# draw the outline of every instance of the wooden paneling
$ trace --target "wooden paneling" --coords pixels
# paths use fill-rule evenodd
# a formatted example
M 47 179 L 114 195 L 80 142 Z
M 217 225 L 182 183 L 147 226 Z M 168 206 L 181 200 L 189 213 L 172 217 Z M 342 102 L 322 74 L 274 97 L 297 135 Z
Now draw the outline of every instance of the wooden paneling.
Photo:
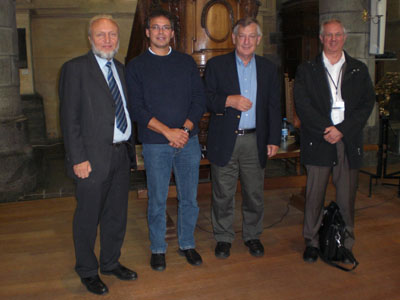
M 149 45 L 144 33 L 145 29 L 145 17 L 151 10 L 159 8 L 169 11 L 176 17 L 175 32 L 175 36 L 170 45 L 176 50 L 192 55 L 198 65 L 201 73 L 203 71 L 206 63 L 209 58 L 232 51 L 234 48 L 231 38 L 233 24 L 240 18 L 248 16 L 256 17 L 258 12 L 258 8 L 261 4 L 260 1 L 252 0 L 243 1 L 235 0 L 189 0 L 183 1 L 169 0 L 159 1 L 139 0 L 138 2 L 126 62 L 143 52 Z
M 190 1 L 187 6 L 187 37 L 186 52 L 193 56 L 200 68 L 204 67 L 207 60 L 213 56 L 229 52 L 233 50 L 234 46 L 231 39 L 232 27 L 234 23 L 239 17 L 239 8 L 238 1 L 231 0 L 223 1 L 213 0 L 215 1 L 198 0 L 200 1 Z

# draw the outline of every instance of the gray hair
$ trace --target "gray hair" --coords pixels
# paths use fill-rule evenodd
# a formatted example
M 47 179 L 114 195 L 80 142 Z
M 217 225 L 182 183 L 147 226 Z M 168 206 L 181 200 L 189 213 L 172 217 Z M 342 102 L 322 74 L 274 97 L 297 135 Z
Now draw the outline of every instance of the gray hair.
M 97 15 L 91 18 L 89 22 L 88 32 L 88 36 L 91 37 L 91 30 L 93 23 L 101 19 L 106 19 L 110 21 L 114 24 L 115 24 L 119 33 L 119 26 L 117 22 L 113 19 L 112 15 L 102 14 L 98 15 Z
M 329 24 L 334 23 L 336 23 L 339 24 L 342 28 L 345 36 L 346 34 L 347 36 L 347 31 L 346 29 L 340 20 L 335 18 L 331 18 L 323 22 L 320 27 L 320 36 L 323 36 L 324 34 L 324 27 Z
M 238 32 L 239 27 L 246 27 L 252 24 L 256 24 L 257 26 L 257 34 L 258 36 L 262 36 L 262 32 L 258 21 L 257 20 L 257 19 L 251 17 L 247 17 L 245 18 L 240 19 L 234 24 L 233 29 L 233 33 L 235 36 L 239 33 Z

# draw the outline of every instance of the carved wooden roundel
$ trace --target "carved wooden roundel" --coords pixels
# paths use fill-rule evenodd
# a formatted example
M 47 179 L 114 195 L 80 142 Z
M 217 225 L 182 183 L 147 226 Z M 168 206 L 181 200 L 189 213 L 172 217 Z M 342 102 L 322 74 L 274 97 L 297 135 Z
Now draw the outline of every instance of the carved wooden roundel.
M 204 29 L 208 37 L 213 41 L 218 43 L 223 42 L 229 38 L 234 20 L 233 10 L 231 5 L 227 1 L 223 0 L 210 0 L 204 7 L 202 11 L 201 20 L 201 25 Z

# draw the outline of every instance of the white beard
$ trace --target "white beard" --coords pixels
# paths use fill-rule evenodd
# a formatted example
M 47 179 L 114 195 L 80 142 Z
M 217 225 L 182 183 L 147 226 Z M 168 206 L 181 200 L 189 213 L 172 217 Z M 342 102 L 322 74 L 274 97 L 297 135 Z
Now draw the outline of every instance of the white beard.
M 120 46 L 119 40 L 116 47 L 113 51 L 107 53 L 96 48 L 96 47 L 92 41 L 91 42 L 92 50 L 94 54 L 104 59 L 110 60 L 111 59 L 115 56 L 119 49 L 119 44 Z

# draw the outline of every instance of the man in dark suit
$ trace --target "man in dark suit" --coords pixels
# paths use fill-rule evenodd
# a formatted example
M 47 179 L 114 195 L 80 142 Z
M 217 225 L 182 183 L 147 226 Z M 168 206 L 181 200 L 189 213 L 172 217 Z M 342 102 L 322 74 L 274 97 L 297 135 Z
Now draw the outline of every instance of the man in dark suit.
M 375 95 L 368 70 L 365 64 L 349 56 L 343 49 L 346 38 L 345 28 L 339 20 L 334 19 L 323 22 L 320 32 L 320 39 L 323 45 L 323 52 L 313 60 L 304 63 L 298 67 L 295 81 L 294 94 L 297 113 L 301 121 L 301 160 L 307 170 L 307 183 L 303 234 L 306 246 L 303 256 L 305 262 L 315 262 L 318 257 L 319 240 L 318 231 L 322 223 L 325 193 L 330 175 L 332 174 L 332 181 L 336 188 L 336 200 L 350 235 L 345 241 L 345 247 L 351 251 L 354 243 L 354 206 L 356 194 L 358 177 L 358 170 L 362 164 L 363 144 L 363 137 L 362 132 L 375 102 Z M 344 264 L 349 260 L 343 259 Z
M 103 294 L 108 292 L 107 286 L 103 283 L 98 275 L 98 262 L 94 252 L 94 248 L 98 225 L 100 224 L 100 270 L 102 274 L 113 275 L 123 280 L 133 280 L 137 278 L 137 274 L 118 263 L 126 229 L 130 171 L 136 164 L 130 117 L 127 108 L 126 89 L 123 65 L 113 58 L 119 48 L 119 26 L 108 14 L 93 17 L 89 25 L 89 40 L 93 48 L 89 53 L 66 62 L 61 71 L 59 87 L 61 124 L 66 152 L 66 164 L 69 175 L 75 179 L 77 204 L 73 222 L 73 234 L 76 258 L 75 270 L 89 291 L 96 294 Z
M 207 154 L 211 164 L 212 186 L 212 219 L 214 235 L 217 242 L 215 250 L 215 255 L 220 258 L 227 258 L 230 254 L 231 244 L 235 235 L 233 227 L 235 195 L 238 177 L 241 183 L 243 203 L 242 207 L 243 217 L 243 239 L 252 256 L 262 256 L 265 250 L 259 239 L 263 229 L 264 203 L 264 171 L 267 157 L 273 157 L 279 148 L 281 132 L 280 88 L 277 68 L 268 60 L 255 54 L 256 47 L 260 43 L 262 34 L 257 20 L 250 18 L 238 20 L 234 27 L 232 37 L 237 51 L 210 59 L 206 66 L 205 75 L 207 98 L 207 106 L 211 114 L 208 131 Z

